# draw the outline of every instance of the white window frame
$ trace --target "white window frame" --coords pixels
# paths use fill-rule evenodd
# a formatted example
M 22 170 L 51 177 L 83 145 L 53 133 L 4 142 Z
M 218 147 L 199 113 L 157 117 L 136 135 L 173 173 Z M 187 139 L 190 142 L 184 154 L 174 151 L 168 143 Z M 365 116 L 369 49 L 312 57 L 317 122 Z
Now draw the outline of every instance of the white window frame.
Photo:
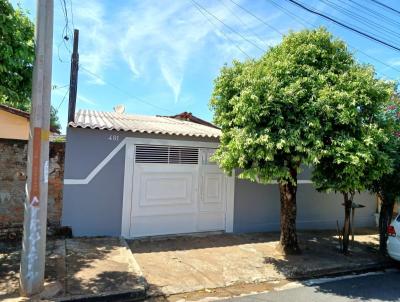
M 136 144 L 161 145 L 176 146 L 186 146 L 202 148 L 218 148 L 219 144 L 218 143 L 194 141 L 159 139 L 137 138 L 126 138 L 125 153 L 124 183 L 123 196 L 122 211 L 121 232 L 121 236 L 125 238 L 133 238 L 130 236 L 131 218 L 131 214 L 134 166 L 135 164 L 134 152 Z M 233 232 L 234 214 L 234 196 L 235 176 L 233 171 L 231 176 L 227 178 L 227 196 L 226 205 L 225 232 Z

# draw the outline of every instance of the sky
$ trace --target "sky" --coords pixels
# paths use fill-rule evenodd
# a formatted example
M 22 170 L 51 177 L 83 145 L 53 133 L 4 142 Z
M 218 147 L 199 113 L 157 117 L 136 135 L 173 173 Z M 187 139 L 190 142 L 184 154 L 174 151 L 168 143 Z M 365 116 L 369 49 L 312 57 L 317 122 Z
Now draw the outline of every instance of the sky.
M 171 115 L 186 111 L 212 122 L 212 113 L 208 104 L 213 88 L 213 82 L 222 66 L 236 60 L 244 61 L 247 57 L 258 58 L 271 46 L 278 44 L 282 39 L 282 34 L 303 29 L 324 26 L 337 37 L 347 42 L 359 62 L 374 65 L 378 77 L 398 81 L 400 77 L 400 52 L 370 40 L 305 11 L 286 0 L 148 0 L 144 1 L 134 0 L 84 0 L 54 0 L 53 66 L 52 85 L 52 105 L 57 109 L 63 132 L 67 123 L 68 91 L 73 28 L 79 29 L 79 54 L 80 66 L 78 84 L 77 109 L 91 109 L 112 112 L 115 105 L 124 104 L 126 113 L 152 115 Z M 382 38 L 396 45 L 400 45 L 400 15 L 382 7 L 371 0 L 298 0 L 304 4 Z M 14 6 L 18 5 L 27 11 L 33 22 L 36 17 L 35 0 L 11 0 Z M 379 0 L 384 3 L 400 11 L 400 1 Z M 67 8 L 69 41 L 64 41 L 66 22 L 63 6 Z

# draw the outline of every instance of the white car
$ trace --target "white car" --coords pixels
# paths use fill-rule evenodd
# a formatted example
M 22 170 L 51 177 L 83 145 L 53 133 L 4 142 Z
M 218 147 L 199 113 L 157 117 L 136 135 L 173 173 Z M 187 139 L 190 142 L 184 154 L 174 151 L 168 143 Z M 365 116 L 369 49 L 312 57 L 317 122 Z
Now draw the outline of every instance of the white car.
M 398 261 L 400 261 L 400 215 L 398 215 L 396 219 L 389 225 L 387 231 L 388 235 L 387 248 L 389 256 L 394 259 Z

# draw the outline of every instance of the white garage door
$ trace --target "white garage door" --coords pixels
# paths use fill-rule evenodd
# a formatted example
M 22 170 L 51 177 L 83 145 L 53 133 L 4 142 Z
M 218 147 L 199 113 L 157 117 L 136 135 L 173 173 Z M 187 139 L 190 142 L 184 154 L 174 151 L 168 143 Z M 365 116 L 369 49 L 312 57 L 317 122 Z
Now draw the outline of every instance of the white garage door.
M 222 230 L 225 230 L 226 196 L 226 177 L 215 164 L 211 163 L 209 158 L 214 149 L 203 149 L 191 147 L 144 145 L 136 145 L 133 181 L 130 236 L 135 237 Z

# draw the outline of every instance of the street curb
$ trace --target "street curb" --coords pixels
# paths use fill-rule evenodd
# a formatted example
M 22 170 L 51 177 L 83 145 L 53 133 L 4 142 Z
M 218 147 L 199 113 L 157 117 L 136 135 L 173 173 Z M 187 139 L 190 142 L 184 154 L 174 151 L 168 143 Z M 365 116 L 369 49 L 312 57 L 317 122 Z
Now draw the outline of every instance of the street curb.
M 147 298 L 146 288 L 144 286 L 140 286 L 131 290 L 125 291 L 96 294 L 84 295 L 68 297 L 64 297 L 56 299 L 55 301 L 62 302 L 83 302 L 102 301 L 100 302 L 117 301 L 125 302 L 132 301 L 141 301 Z
M 301 275 L 300 274 L 295 276 L 286 278 L 288 280 L 305 280 L 314 278 L 329 277 L 345 275 L 352 274 L 350 273 L 356 274 L 360 274 L 368 272 L 377 271 L 395 267 L 394 265 L 394 261 L 390 260 L 380 262 L 376 263 L 370 263 L 362 265 L 358 265 L 347 268 L 346 269 L 337 267 L 335 268 L 318 270 Z
M 243 284 L 258 283 L 269 283 L 277 281 L 281 281 L 286 280 L 292 282 L 299 282 L 314 279 L 325 278 L 323 277 L 331 278 L 338 277 L 348 275 L 354 275 L 354 276 L 370 272 L 383 271 L 386 269 L 395 268 L 395 262 L 390 259 L 384 261 L 372 263 L 361 265 L 354 265 L 345 269 L 339 267 L 328 269 L 315 270 L 312 272 L 308 272 L 307 274 L 294 276 L 285 278 L 276 278 L 255 282 L 245 283 L 247 282 L 240 282 L 220 287 L 212 288 L 208 288 L 213 290 L 220 289 L 229 289 L 229 287 Z M 162 296 L 167 297 L 193 293 L 202 291 L 204 290 L 196 290 L 194 291 L 177 293 L 173 294 L 164 294 L 157 292 L 152 293 L 150 290 L 147 294 L 147 298 L 153 298 Z

